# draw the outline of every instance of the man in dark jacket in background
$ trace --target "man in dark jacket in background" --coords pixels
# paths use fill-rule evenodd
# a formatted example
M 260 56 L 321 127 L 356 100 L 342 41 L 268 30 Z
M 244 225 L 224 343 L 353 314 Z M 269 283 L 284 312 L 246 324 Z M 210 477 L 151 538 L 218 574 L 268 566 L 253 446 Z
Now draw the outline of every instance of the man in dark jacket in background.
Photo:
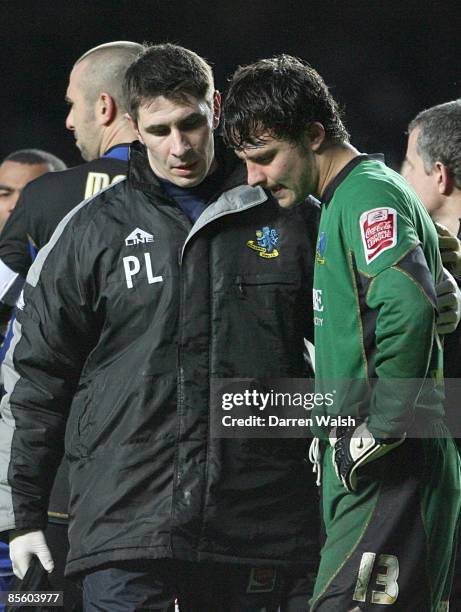
M 286 212 L 262 189 L 247 186 L 245 168 L 233 157 L 215 152 L 213 133 L 219 122 L 220 100 L 208 63 L 191 51 L 169 44 L 149 47 L 127 71 L 126 88 L 132 122 L 142 144 L 132 145 L 128 177 L 75 208 L 60 226 L 30 270 L 19 307 L 14 339 L 4 367 L 7 395 L 2 402 L 1 443 L 0 529 L 12 531 L 11 553 L 16 573 L 23 574 L 34 554 L 49 571 L 53 564 L 44 536 L 47 502 L 53 476 L 64 450 L 69 461 L 71 482 L 68 574 L 83 576 L 85 610 L 173 609 L 174 597 L 178 597 L 181 610 L 208 612 L 276 611 L 283 600 L 286 610 L 305 611 L 307 596 L 288 598 L 305 574 L 317 528 L 316 493 L 305 462 L 305 439 L 222 439 L 210 435 L 210 390 L 212 379 L 305 377 L 304 338 L 310 336 L 313 255 L 318 209 L 308 200 Z
M 13 152 L 6 156 L 0 165 L 0 230 L 2 229 L 14 209 L 23 190 L 29 182 L 46 173 L 63 170 L 67 167 L 64 162 L 50 153 L 39 149 L 22 149 Z M 7 590 L 11 585 L 12 574 L 11 565 L 8 553 L 8 546 L 0 541 L 0 590 Z M 3 279 L 4 267 L 0 261 L 0 281 L 3 285 L 0 290 L 3 292 L 8 291 L 8 279 Z M 0 363 L 4 355 L 0 350 Z

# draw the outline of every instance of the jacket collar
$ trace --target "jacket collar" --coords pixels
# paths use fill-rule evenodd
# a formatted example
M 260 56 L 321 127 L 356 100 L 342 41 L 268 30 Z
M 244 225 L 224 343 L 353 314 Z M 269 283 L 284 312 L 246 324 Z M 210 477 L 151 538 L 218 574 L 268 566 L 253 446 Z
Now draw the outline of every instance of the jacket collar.
M 118 159 L 122 161 L 128 161 L 129 157 L 129 143 L 120 143 L 113 146 L 108 149 L 102 156 L 104 158 L 109 158 Z
M 381 154 L 374 154 L 370 155 L 366 154 L 359 154 L 346 164 L 343 168 L 327 186 L 321 199 L 322 205 L 328 206 L 328 205 L 333 197 L 336 190 L 340 185 L 357 165 L 366 160 L 376 160 L 384 163 L 384 156 Z

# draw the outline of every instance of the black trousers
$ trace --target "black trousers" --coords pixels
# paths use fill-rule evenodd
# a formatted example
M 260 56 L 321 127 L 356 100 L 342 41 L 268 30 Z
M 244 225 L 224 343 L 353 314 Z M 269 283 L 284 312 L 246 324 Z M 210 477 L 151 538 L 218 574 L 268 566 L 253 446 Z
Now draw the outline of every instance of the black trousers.
M 179 612 L 259 612 L 264 609 L 269 612 L 307 612 L 313 584 L 312 576 L 303 571 L 289 572 L 280 568 L 262 567 L 256 568 L 225 564 L 197 563 L 167 560 L 153 561 L 132 561 L 107 565 L 85 575 L 83 582 L 85 612 L 130 612 L 134 611 L 165 612 L 175 612 L 175 601 Z
M 48 522 L 45 534 L 47 543 L 50 549 L 55 565 L 55 569 L 49 576 L 49 581 L 53 590 L 58 591 L 63 591 L 64 603 L 63 612 L 83 612 L 82 590 L 80 585 L 64 576 L 64 570 L 69 546 L 67 532 L 68 528 L 67 524 L 55 523 Z M 61 608 L 53 608 L 58 612 Z

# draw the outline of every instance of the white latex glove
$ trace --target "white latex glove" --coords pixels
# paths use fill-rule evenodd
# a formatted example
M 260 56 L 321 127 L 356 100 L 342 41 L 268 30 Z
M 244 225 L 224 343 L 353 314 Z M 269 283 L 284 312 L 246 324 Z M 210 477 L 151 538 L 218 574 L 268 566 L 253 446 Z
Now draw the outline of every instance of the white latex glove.
M 10 555 L 14 575 L 22 580 L 27 571 L 33 556 L 37 556 L 45 570 L 49 573 L 53 571 L 54 567 L 54 563 L 44 535 L 43 531 L 39 530 L 33 531 L 16 531 L 11 534 L 9 547 L 10 551 Z
M 436 322 L 438 334 L 450 334 L 457 328 L 461 315 L 461 292 L 453 276 L 444 268 L 444 280 L 436 286 L 437 300 L 437 307 L 438 313 Z

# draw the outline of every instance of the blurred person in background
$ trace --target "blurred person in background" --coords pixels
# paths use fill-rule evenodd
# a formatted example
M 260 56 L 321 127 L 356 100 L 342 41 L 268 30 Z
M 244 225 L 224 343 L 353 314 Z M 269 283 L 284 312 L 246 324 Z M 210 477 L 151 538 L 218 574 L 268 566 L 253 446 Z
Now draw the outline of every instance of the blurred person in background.
M 59 171 L 66 169 L 66 164 L 60 159 L 48 152 L 38 149 L 22 149 L 9 154 L 3 161 L 0 166 L 0 231 L 1 231 L 15 207 L 24 187 L 31 181 L 46 173 Z
M 402 174 L 416 192 L 434 221 L 439 235 L 439 243 L 443 262 L 461 285 L 461 98 L 423 110 L 409 123 L 407 151 L 402 170 Z M 453 333 L 446 336 L 444 342 L 444 376 L 448 379 L 461 379 L 461 330 L 459 326 Z M 445 387 L 447 418 L 454 433 L 458 448 L 461 449 L 461 422 L 459 385 L 453 381 L 448 380 Z M 461 611 L 461 548 L 460 537 L 458 533 L 458 544 L 451 597 L 450 611 Z

